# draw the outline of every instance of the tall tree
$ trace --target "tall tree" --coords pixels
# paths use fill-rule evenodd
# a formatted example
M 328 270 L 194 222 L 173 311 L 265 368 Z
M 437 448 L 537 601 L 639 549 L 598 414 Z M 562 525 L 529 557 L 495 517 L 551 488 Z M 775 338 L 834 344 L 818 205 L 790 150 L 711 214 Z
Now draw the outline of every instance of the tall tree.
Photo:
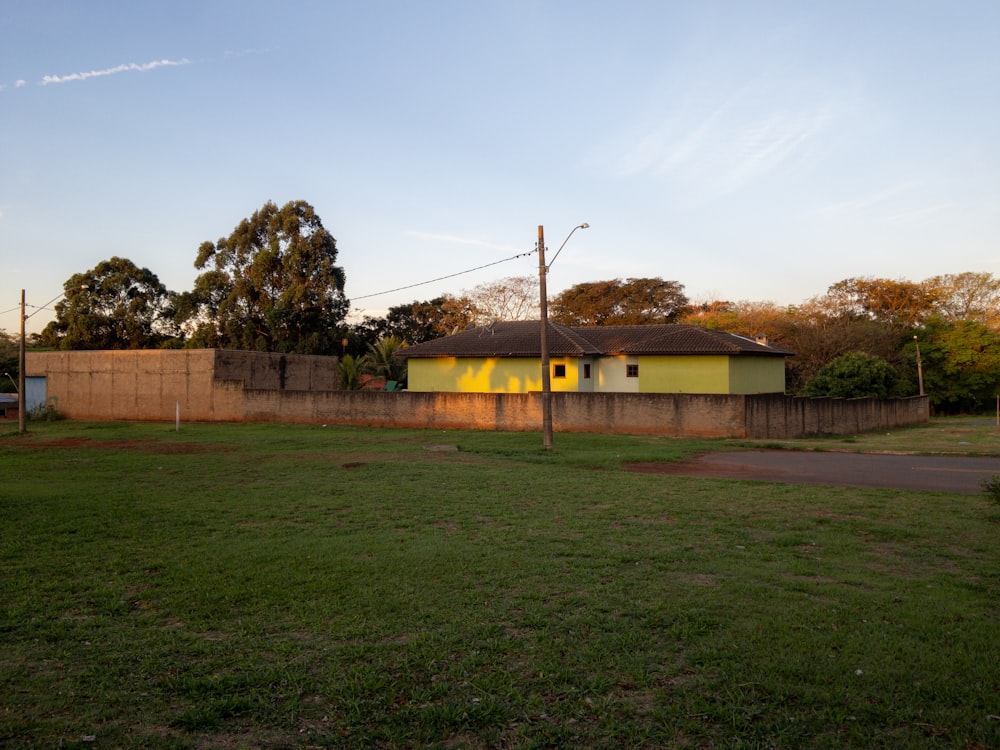
M 660 278 L 630 278 L 623 282 L 619 279 L 607 281 L 580 283 L 562 292 L 550 302 L 550 316 L 552 320 L 566 325 L 587 326 L 648 324 L 659 323 L 674 323 L 686 310 L 689 301 L 683 291 L 684 286 L 676 281 L 666 281 Z
M 10 335 L 4 330 L 0 328 L 0 379 L 0 392 L 11 392 L 16 391 L 19 368 L 19 340 L 14 336 Z
M 480 284 L 463 294 L 469 301 L 474 312 L 476 323 L 485 324 L 495 321 L 511 321 L 537 319 L 539 312 L 539 279 L 533 276 L 520 276 L 501 279 L 497 281 Z
M 935 410 L 942 413 L 974 413 L 988 407 L 1000 392 L 1000 335 L 976 321 L 949 322 L 935 316 L 929 320 L 919 335 L 925 389 Z
M 866 317 L 895 326 L 906 327 L 916 326 L 934 312 L 935 291 L 925 285 L 901 279 L 897 280 L 865 277 L 856 277 L 837 282 L 828 288 L 825 301 L 832 314 L 856 317 Z
M 112 257 L 89 270 L 71 277 L 64 283 L 65 297 L 55 306 L 56 318 L 42 331 L 42 340 L 46 345 L 64 349 L 138 349 L 159 347 L 176 332 L 173 322 L 172 295 L 150 269 L 137 267 L 130 259 Z
M 923 283 L 936 298 L 935 309 L 943 319 L 951 322 L 964 321 L 975 321 L 987 326 L 996 331 L 1000 331 L 1000 281 L 987 272 L 963 272 L 932 277 Z
M 796 355 L 787 359 L 787 372 L 786 387 L 789 392 L 799 393 L 804 385 L 826 364 L 847 352 L 859 352 L 888 361 L 897 367 L 901 345 L 913 334 L 910 329 L 903 330 L 887 323 L 867 317 L 836 313 L 825 304 L 826 299 L 805 301 L 801 306 L 788 308 L 786 316 L 774 322 L 772 341 L 792 350 Z
M 357 337 L 371 345 L 388 336 L 394 336 L 409 344 L 420 343 L 449 334 L 457 327 L 463 328 L 473 321 L 467 300 L 460 300 L 449 295 L 445 295 L 430 300 L 418 301 L 390 307 L 385 318 L 366 316 L 362 322 L 353 326 L 352 331 Z
M 303 201 L 292 201 L 279 208 L 271 201 L 239 224 L 227 238 L 201 244 L 194 266 L 204 272 L 197 277 L 193 293 L 182 301 L 189 323 L 193 325 L 192 341 L 198 345 L 212 345 L 224 348 L 316 354 L 338 352 L 349 301 L 344 297 L 345 271 L 336 265 L 337 251 L 335 239 L 325 228 L 312 206 Z
M 781 307 L 770 301 L 747 301 L 731 302 L 718 300 L 690 306 L 679 318 L 679 322 L 696 325 L 711 329 L 724 331 L 753 338 L 762 335 L 778 343 L 778 338 L 784 327 L 783 322 L 794 313 L 793 309 Z

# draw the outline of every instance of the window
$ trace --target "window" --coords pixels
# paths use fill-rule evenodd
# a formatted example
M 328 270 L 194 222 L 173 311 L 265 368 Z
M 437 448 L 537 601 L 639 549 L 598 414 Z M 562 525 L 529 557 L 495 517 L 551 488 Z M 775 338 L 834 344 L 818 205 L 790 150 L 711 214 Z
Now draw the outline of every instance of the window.
M 553 367 L 553 377 L 558 378 L 566 378 L 566 364 L 554 364 Z
M 583 367 L 583 375 L 584 379 L 591 379 L 591 366 L 589 363 L 585 363 Z
M 631 378 L 638 378 L 639 374 L 639 364 L 626 364 L 626 377 Z

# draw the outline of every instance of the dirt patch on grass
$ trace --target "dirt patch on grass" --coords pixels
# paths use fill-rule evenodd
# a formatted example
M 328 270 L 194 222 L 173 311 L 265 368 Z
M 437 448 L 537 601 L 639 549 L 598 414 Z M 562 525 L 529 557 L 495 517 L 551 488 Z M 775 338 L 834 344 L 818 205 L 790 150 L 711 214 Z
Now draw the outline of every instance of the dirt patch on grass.
M 771 473 L 753 467 L 734 465 L 714 465 L 706 464 L 702 460 L 707 454 L 698 454 L 684 461 L 631 463 L 625 464 L 626 470 L 638 473 L 643 473 L 706 478 L 749 479 L 758 479 L 767 478 Z

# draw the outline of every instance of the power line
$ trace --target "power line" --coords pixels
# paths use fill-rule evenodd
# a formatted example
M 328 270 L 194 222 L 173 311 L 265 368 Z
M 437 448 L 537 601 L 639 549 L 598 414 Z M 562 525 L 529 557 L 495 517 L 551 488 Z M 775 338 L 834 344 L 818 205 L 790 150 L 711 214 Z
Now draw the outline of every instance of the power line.
M 365 299 L 405 290 L 433 283 L 487 268 L 502 263 L 529 256 L 537 252 L 537 248 L 530 251 L 463 271 L 408 285 L 375 293 L 351 297 L 351 302 L 361 299 Z
M 352 301 L 380 296 L 417 287 L 463 275 L 521 258 L 527 257 L 537 252 L 537 247 L 535 249 L 506 258 L 469 269 L 428 280 L 404 286 L 365 295 L 350 297 Z M 19 306 L 0 312 L 1 315 L 18 310 Z M 35 312 L 46 309 L 45 305 L 36 308 Z M 31 305 L 27 305 L 27 307 L 36 307 Z

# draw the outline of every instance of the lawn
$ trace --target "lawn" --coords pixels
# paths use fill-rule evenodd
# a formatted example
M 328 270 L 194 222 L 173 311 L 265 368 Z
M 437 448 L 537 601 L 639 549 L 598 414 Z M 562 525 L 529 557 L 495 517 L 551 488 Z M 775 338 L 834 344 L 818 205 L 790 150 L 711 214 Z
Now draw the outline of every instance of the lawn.
M 737 442 L 556 433 L 554 453 L 541 451 L 541 434 L 425 431 L 304 426 L 110 424 L 32 423 L 28 434 L 0 433 L 0 745 L 6 748 L 427 747 L 454 748 L 1000 748 L 1000 508 L 979 496 L 700 479 L 628 472 L 626 463 L 677 460 L 709 448 L 739 449 Z M 892 450 L 917 449 L 999 454 L 996 428 L 982 421 L 943 422 L 886 435 L 803 443 L 803 447 Z

